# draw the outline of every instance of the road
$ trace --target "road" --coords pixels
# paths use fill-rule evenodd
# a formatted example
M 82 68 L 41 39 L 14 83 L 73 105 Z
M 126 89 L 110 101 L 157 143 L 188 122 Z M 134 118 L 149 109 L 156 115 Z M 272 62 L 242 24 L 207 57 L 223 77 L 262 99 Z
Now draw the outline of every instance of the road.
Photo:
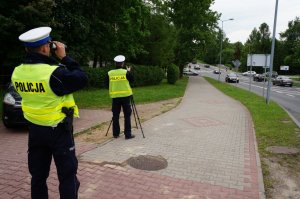
M 273 86 L 273 84 L 271 88 L 270 99 L 276 102 L 286 109 L 290 115 L 291 115 L 298 127 L 300 127 L 300 87 L 291 87 Z M 248 77 L 243 76 L 239 74 L 240 81 L 238 84 L 234 83 L 232 83 L 232 85 L 248 90 L 257 94 L 261 96 L 266 96 L 267 88 L 267 81 L 266 83 L 262 82 L 256 82 L 252 80 Z M 200 70 L 196 70 L 200 73 L 201 76 L 205 76 L 215 78 L 213 79 L 218 79 L 218 74 L 213 74 L 213 70 L 219 68 L 212 66 L 209 68 L 204 68 L 202 65 Z M 226 74 L 230 71 L 226 72 L 225 70 L 221 69 L 220 81 L 225 82 L 225 78 Z

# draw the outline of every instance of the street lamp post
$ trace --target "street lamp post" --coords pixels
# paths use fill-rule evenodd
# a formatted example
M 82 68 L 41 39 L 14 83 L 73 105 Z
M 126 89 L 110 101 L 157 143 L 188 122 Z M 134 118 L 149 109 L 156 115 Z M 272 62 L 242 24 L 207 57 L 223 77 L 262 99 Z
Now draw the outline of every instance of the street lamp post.
M 218 77 L 218 81 L 220 81 L 220 68 L 222 61 L 222 47 L 223 33 L 223 22 L 228 21 L 235 20 L 232 18 L 225 20 L 220 20 L 222 23 L 221 35 L 220 48 L 220 53 L 219 68 L 218 66 L 219 72 Z
M 271 50 L 270 65 L 269 74 L 268 85 L 266 97 L 266 103 L 269 104 L 270 98 L 271 87 L 272 83 L 271 85 L 271 80 L 273 72 L 273 61 L 274 57 L 275 41 L 276 30 L 277 18 L 278 4 L 278 0 L 276 0 L 275 8 L 274 21 L 273 30 L 272 43 Z

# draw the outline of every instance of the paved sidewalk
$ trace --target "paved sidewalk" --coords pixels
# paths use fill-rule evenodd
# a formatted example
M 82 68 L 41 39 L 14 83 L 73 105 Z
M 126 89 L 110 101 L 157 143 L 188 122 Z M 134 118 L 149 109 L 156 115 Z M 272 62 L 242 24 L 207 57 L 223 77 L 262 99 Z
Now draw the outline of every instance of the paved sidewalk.
M 243 105 L 219 92 L 201 77 L 190 77 L 188 87 L 181 104 L 176 108 L 164 114 L 154 118 L 142 124 L 144 132 L 146 138 L 143 138 L 139 129 L 134 129 L 135 139 L 127 140 L 122 137 L 110 141 L 100 145 L 81 143 L 77 143 L 77 150 L 79 162 L 78 176 L 81 182 L 80 193 L 80 199 L 103 198 L 119 198 L 132 199 L 136 198 L 167 199 L 179 198 L 206 199 L 220 198 L 235 199 L 252 199 L 264 198 L 264 192 L 259 157 L 257 153 L 255 135 L 250 114 Z M 27 170 L 26 153 L 26 144 L 25 133 L 22 139 L 16 140 L 5 139 L 6 135 L 0 134 L 0 162 L 0 198 L 30 198 L 30 177 Z M 98 123 L 109 121 L 111 116 L 110 111 L 95 111 L 81 110 L 81 119 L 75 121 L 75 127 L 77 131 Z M 129 159 L 138 157 L 153 157 L 164 160 L 167 164 L 166 168 L 155 171 L 150 171 L 132 168 L 128 163 Z M 59 198 L 56 174 L 53 165 L 48 182 L 50 198 Z M 17 149 L 9 148 L 14 142 L 18 143 Z M 137 166 L 146 166 L 152 162 L 145 162 Z M 8 153 L 2 153 L 7 149 Z M 13 136 L 18 137 L 15 132 Z

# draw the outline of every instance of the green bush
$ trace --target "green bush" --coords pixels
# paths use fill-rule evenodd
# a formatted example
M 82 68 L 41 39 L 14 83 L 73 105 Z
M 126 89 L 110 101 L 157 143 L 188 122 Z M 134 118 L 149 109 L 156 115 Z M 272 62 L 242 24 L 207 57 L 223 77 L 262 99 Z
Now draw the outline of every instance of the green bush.
M 175 84 L 178 79 L 179 79 L 179 70 L 178 66 L 177 66 L 173 64 L 172 64 L 168 66 L 167 71 L 167 80 L 169 84 Z
M 84 68 L 84 70 L 87 74 L 88 78 L 88 88 L 107 88 L 106 79 L 107 74 L 109 70 L 113 69 L 115 67 L 104 67 L 100 68 Z
M 157 66 L 146 66 L 136 65 L 132 67 L 132 72 L 134 76 L 134 86 L 138 87 L 139 86 L 143 86 L 156 85 L 160 84 L 164 77 L 164 74 L 163 69 Z
M 156 85 L 160 84 L 164 77 L 164 73 L 162 69 L 160 67 L 154 66 L 143 66 L 137 65 L 132 67 L 132 71 L 134 78 L 134 84 L 131 86 L 143 86 Z M 107 74 L 109 70 L 116 69 L 114 68 L 116 67 L 112 66 L 111 67 L 93 68 L 87 68 L 89 67 L 84 68 L 84 70 L 87 74 L 88 78 L 88 88 L 108 88 L 106 81 Z

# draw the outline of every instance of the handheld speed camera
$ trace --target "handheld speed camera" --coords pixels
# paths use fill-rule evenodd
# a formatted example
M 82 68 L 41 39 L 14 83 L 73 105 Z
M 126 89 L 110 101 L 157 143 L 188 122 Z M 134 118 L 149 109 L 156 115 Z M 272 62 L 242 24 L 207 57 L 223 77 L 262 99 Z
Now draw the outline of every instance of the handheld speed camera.
M 57 48 L 55 43 L 51 42 L 50 43 L 50 49 L 53 51 L 55 51 Z

